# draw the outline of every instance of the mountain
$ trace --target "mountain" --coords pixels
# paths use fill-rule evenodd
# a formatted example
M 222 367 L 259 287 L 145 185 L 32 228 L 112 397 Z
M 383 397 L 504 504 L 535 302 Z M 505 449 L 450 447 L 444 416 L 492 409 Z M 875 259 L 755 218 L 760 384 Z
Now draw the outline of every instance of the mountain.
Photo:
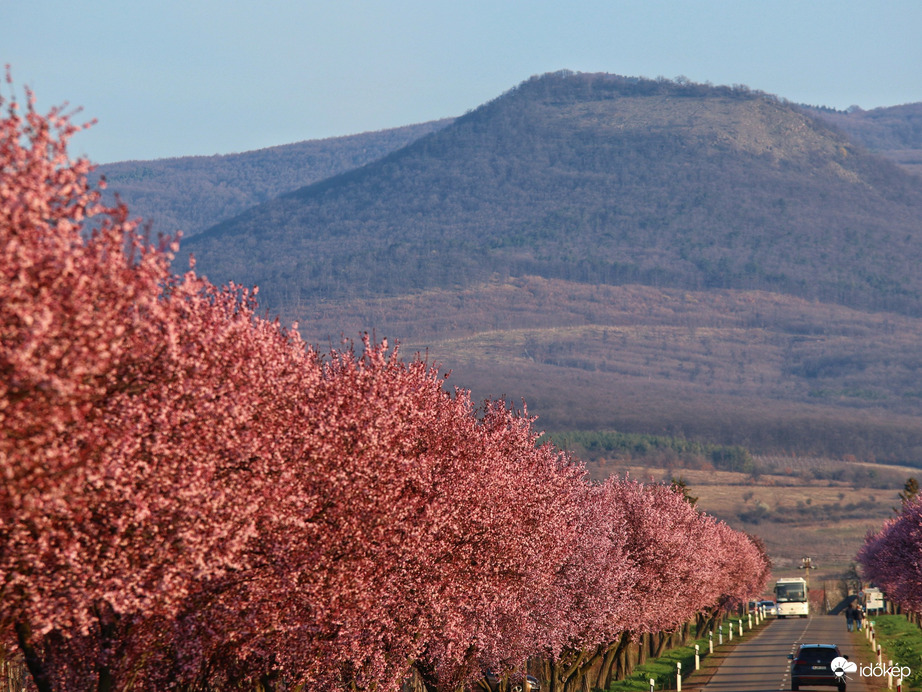
M 376 161 L 263 203 L 184 242 L 182 251 L 195 253 L 198 269 L 214 281 L 260 285 L 259 299 L 268 312 L 298 322 L 307 341 L 321 345 L 371 330 L 453 372 L 450 381 L 481 396 L 523 400 L 545 430 L 607 429 L 672 435 L 747 446 L 755 452 L 822 455 L 922 464 L 922 365 L 917 346 L 922 336 L 922 279 L 916 270 L 922 253 L 922 182 L 814 111 L 747 89 L 602 75 L 557 73 L 538 77 Z
M 745 89 L 599 75 L 559 73 L 531 79 L 508 93 L 376 162 L 271 200 L 190 239 L 183 248 L 195 254 L 200 269 L 218 283 L 229 279 L 260 286 L 266 306 L 275 311 L 304 300 L 399 294 L 436 288 L 459 288 L 493 279 L 528 275 L 606 285 L 637 283 L 693 289 L 728 288 L 767 290 L 863 308 L 922 314 L 922 276 L 916 270 L 922 260 L 922 183 L 790 103 Z
M 251 207 L 307 185 L 362 166 L 401 148 L 421 137 L 452 123 L 447 119 L 362 134 L 299 142 L 235 154 L 119 162 L 98 166 L 97 175 L 105 176 L 109 186 L 105 194 L 106 201 L 111 204 L 117 195 L 135 215 L 151 222 L 154 232 L 173 234 L 179 229 L 188 238 Z M 863 111 L 858 107 L 843 111 L 820 107 L 802 106 L 818 117 L 840 128 L 856 141 L 918 175 L 922 175 L 922 103 Z
M 450 123 L 451 118 L 426 123 L 348 136 L 306 141 L 236 154 L 119 162 L 98 166 L 96 174 L 107 179 L 106 201 L 111 203 L 117 194 L 133 214 L 151 222 L 154 231 L 173 235 L 180 229 L 187 238 L 223 220 L 231 218 L 251 207 L 303 186 L 364 165 Z
M 922 175 L 922 102 L 896 106 L 879 108 L 866 111 L 855 106 L 843 112 L 827 108 L 810 107 L 810 111 L 840 129 L 853 139 L 863 144 L 869 149 L 885 156 L 916 175 Z

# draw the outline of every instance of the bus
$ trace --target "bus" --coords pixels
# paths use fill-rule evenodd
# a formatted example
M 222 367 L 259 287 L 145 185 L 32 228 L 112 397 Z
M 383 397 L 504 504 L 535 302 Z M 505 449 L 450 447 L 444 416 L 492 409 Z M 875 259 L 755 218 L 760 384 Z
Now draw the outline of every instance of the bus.
M 790 616 L 808 617 L 809 611 L 807 582 L 802 578 L 782 578 L 777 580 L 774 590 L 777 607 L 777 617 L 782 618 Z

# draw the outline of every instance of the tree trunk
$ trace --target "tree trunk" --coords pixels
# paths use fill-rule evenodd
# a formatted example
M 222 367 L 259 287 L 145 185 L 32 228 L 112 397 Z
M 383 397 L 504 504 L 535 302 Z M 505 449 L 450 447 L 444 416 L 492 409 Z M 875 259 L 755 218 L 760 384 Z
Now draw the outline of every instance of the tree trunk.
M 600 666 L 603 661 L 608 648 L 606 644 L 601 644 L 590 654 L 586 654 L 579 666 L 572 682 L 574 687 L 578 685 L 583 692 L 591 692 L 591 674 L 596 665 Z
M 642 633 L 636 644 L 637 651 L 636 654 L 636 665 L 641 665 L 646 662 L 649 655 L 652 651 L 652 634 L 648 633 Z
M 429 666 L 425 664 L 421 664 L 417 661 L 414 668 L 419 681 L 426 692 L 437 692 L 437 681 L 434 670 Z
M 27 622 L 19 621 L 15 624 L 15 629 L 19 646 L 38 692 L 52 692 L 52 686 L 40 656 L 33 643 L 31 628 Z
M 101 666 L 98 670 L 98 677 L 97 692 L 110 692 L 113 690 L 114 680 L 110 670 L 107 666 Z
M 654 638 L 655 646 L 651 652 L 651 657 L 655 659 L 660 657 L 665 649 L 670 635 L 663 633 L 657 633 Z
M 115 681 L 108 661 L 113 655 L 113 647 L 117 644 L 118 626 L 119 618 L 106 603 L 96 604 L 94 608 L 100 630 L 100 647 L 97 662 L 97 692 L 110 692 L 114 689 Z
M 553 673 L 554 689 L 563 692 L 572 692 L 574 688 L 573 682 L 581 667 L 586 658 L 586 653 L 582 651 L 576 652 L 570 651 L 576 655 L 574 661 L 570 664 L 565 665 L 560 663 L 560 657 L 553 665 Z M 561 651 L 561 656 L 565 653 Z
M 625 648 L 629 646 L 631 642 L 631 632 L 624 632 L 615 643 L 611 644 L 606 652 L 602 665 L 600 669 L 597 683 L 597 687 L 602 690 L 606 690 L 610 687 L 616 676 L 617 671 L 615 664 Z
M 700 615 L 700 622 L 696 632 L 696 638 L 700 638 L 709 632 L 714 632 L 718 618 L 717 613 L 717 609 L 712 609 Z
M 640 661 L 640 656 L 644 649 L 644 634 L 636 644 L 630 643 L 624 646 L 617 658 L 616 675 L 616 679 L 622 680 L 632 673 L 635 667 Z
M 610 685 L 608 679 L 611 673 L 612 668 L 618 649 L 618 644 L 611 644 L 606 650 L 596 678 L 595 687 L 601 690 L 606 690 Z

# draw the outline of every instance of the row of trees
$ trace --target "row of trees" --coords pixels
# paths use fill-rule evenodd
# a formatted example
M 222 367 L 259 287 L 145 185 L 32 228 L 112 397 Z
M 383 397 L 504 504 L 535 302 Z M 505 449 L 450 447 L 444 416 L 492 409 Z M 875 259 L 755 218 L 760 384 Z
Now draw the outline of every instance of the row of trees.
M 922 565 L 919 558 L 922 553 L 922 498 L 919 494 L 919 484 L 916 478 L 909 478 L 904 485 L 904 490 L 900 493 L 901 507 L 896 510 L 897 516 L 886 522 L 876 534 L 869 534 L 857 558 L 863 568 L 864 576 L 885 591 L 892 602 L 918 620 L 922 614 Z
M 682 438 L 638 433 L 627 433 L 616 431 L 571 431 L 563 433 L 554 433 L 549 436 L 550 440 L 563 449 L 581 451 L 588 460 L 602 457 L 611 458 L 643 459 L 658 453 L 669 452 L 679 457 L 684 464 L 706 461 L 721 470 L 748 473 L 759 473 L 750 451 L 741 446 L 716 445 Z
M 769 562 L 755 541 L 696 510 L 671 488 L 613 479 L 601 485 L 588 482 L 583 466 L 539 439 L 531 418 L 494 401 L 477 408 L 466 391 L 447 392 L 442 374 L 418 357 L 408 362 L 372 339 L 321 356 L 291 331 L 258 315 L 254 294 L 233 285 L 218 289 L 193 271 L 175 277 L 169 268 L 176 243 L 152 243 L 123 205 L 106 206 L 88 179 L 90 163 L 67 157 L 67 141 L 79 128 L 60 108 L 40 115 L 29 92 L 27 104 L 8 100 L 0 126 L 0 459 L 0 629 L 3 647 L 20 651 L 38 689 L 216 689 L 302 683 L 306 689 L 395 690 L 412 670 L 432 689 L 457 689 L 491 669 L 509 672 L 532 657 L 544 657 L 553 667 L 552 689 L 570 689 L 632 634 L 668 630 L 704 611 L 712 614 L 762 590 Z

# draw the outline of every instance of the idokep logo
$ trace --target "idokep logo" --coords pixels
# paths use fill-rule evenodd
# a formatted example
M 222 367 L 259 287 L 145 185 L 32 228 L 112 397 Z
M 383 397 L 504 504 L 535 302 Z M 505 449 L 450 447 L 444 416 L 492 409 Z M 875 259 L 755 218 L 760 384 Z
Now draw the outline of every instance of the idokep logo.
M 894 665 L 885 665 L 880 663 L 872 664 L 864 664 L 860 666 L 854 662 L 849 661 L 843 657 L 837 657 L 831 662 L 830 666 L 836 677 L 840 679 L 846 676 L 846 673 L 853 673 L 857 672 L 861 677 L 882 677 L 891 676 L 897 679 L 904 679 L 909 678 L 911 674 L 911 670 L 908 666 Z
M 843 657 L 836 657 L 831 661 L 830 666 L 836 677 L 840 679 L 845 677 L 846 673 L 850 673 L 857 672 L 858 668 L 857 664 Z

